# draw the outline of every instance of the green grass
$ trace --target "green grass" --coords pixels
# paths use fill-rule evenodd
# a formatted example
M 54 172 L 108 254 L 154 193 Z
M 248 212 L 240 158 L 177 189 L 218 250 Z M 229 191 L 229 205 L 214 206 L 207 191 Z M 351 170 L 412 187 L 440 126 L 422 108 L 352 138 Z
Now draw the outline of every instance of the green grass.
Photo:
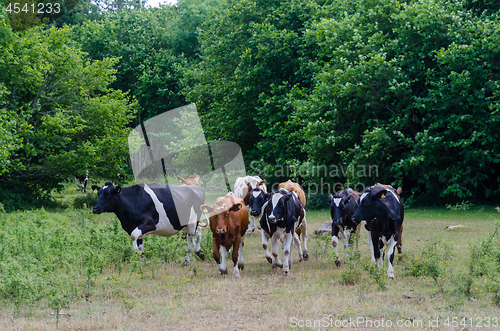
M 269 330 L 294 329 L 291 319 L 311 320 L 325 318 L 333 321 L 359 317 L 397 321 L 421 320 L 426 322 L 439 317 L 442 326 L 447 317 L 470 318 L 499 317 L 500 277 L 500 246 L 498 233 L 493 237 L 500 214 L 495 208 L 485 207 L 462 211 L 446 209 L 409 209 L 405 211 L 403 239 L 404 260 L 395 259 L 395 280 L 386 279 L 386 261 L 380 270 L 371 268 L 364 228 L 361 234 L 358 256 L 345 263 L 343 247 L 338 248 L 343 265 L 335 267 L 330 238 L 312 236 L 313 229 L 330 218 L 327 211 L 307 211 L 310 260 L 298 263 L 296 250 L 293 251 L 294 263 L 289 276 L 283 276 L 280 269 L 273 270 L 264 257 L 259 231 L 245 238 L 244 256 L 245 266 L 240 279 L 219 275 L 211 254 L 211 237 L 208 229 L 203 229 L 203 249 L 208 257 L 204 262 L 193 256 L 190 267 L 181 267 L 187 248 L 186 241 L 179 236 L 169 238 L 150 236 L 145 239 L 146 263 L 139 262 L 140 257 L 132 252 L 130 240 L 113 214 L 92 215 L 89 209 L 41 210 L 0 214 L 0 329 L 20 329 L 52 330 L 56 328 L 85 330 L 132 329 L 176 329 L 203 330 L 222 329 Z M 68 190 L 64 198 L 68 205 L 79 195 Z M 445 230 L 445 226 L 463 224 L 470 229 Z M 349 285 L 350 272 L 357 277 L 353 285 Z

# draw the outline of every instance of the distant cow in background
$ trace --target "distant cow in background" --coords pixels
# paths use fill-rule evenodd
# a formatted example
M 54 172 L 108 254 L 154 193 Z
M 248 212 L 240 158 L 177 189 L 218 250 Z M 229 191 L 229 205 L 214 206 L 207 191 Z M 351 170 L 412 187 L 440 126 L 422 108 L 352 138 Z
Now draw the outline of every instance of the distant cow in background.
M 200 176 L 198 175 L 190 175 L 185 179 L 179 176 L 177 176 L 178 182 L 184 185 L 192 185 L 199 186 L 199 182 Z
M 249 203 L 250 198 L 250 194 L 251 190 L 255 188 L 259 188 L 265 193 L 267 193 L 267 188 L 265 184 L 265 180 L 263 180 L 258 176 L 247 176 L 245 177 L 239 177 L 236 179 L 233 191 L 235 196 L 244 200 L 245 205 L 248 212 L 251 212 L 250 201 Z M 251 215 L 251 224 L 248 230 L 248 234 L 251 234 L 255 229 L 255 216 Z
M 394 249 L 398 244 L 398 253 L 401 254 L 401 240 L 403 227 L 404 209 L 402 201 L 400 196 L 401 188 L 395 189 L 387 185 L 377 184 L 365 189 L 359 200 L 358 207 L 352 218 L 358 225 L 362 220 L 366 221 L 365 227 L 367 231 L 368 242 L 371 253 L 371 259 L 373 264 L 381 265 L 381 247 L 383 251 L 387 244 L 389 247 L 387 255 L 389 258 L 387 276 L 394 279 L 393 263 L 394 257 Z
M 330 211 L 332 222 L 332 244 L 336 257 L 335 265 L 340 266 L 340 261 L 338 257 L 338 252 L 337 247 L 339 236 L 343 243 L 345 251 L 345 257 L 347 260 L 347 250 L 351 233 L 356 233 L 356 244 L 359 238 L 359 231 L 356 231 L 358 226 L 352 219 L 353 216 L 358 206 L 358 200 L 360 196 L 360 193 L 348 188 L 349 189 L 338 191 L 335 195 L 331 194 L 328 197 L 330 201 Z
M 88 176 L 89 172 L 87 171 L 85 176 L 81 175 L 80 176 L 76 175 L 75 176 L 75 181 L 76 189 L 77 191 L 81 191 L 82 193 L 86 193 L 86 186 L 89 179 Z

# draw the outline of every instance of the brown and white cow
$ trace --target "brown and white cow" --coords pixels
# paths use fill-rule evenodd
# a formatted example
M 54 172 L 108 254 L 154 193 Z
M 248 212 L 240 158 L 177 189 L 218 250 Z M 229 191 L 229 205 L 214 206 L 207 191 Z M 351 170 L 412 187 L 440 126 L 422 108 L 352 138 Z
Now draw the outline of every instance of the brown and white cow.
M 251 211 L 250 198 L 251 190 L 255 188 L 259 188 L 265 193 L 267 193 L 267 189 L 265 184 L 265 180 L 263 180 L 258 176 L 248 176 L 244 177 L 239 177 L 236 179 L 233 191 L 235 196 L 244 200 L 244 203 L 249 213 Z M 259 218 L 262 216 L 262 212 L 260 215 L 251 215 L 251 225 L 248 230 L 248 233 L 251 234 L 255 229 L 255 218 Z
M 300 200 L 303 202 L 304 206 L 306 206 L 306 199 L 305 194 L 300 185 L 300 184 L 293 182 L 290 180 L 289 180 L 286 182 L 280 183 L 278 187 L 278 191 L 279 190 L 282 188 L 283 188 L 289 191 L 294 191 L 298 195 Z
M 197 175 L 191 175 L 189 176 L 185 179 L 179 176 L 177 176 L 177 178 L 180 184 L 187 185 L 192 185 L 199 186 L 199 182 L 200 176 L 196 174 Z
M 227 254 L 232 246 L 232 260 L 234 264 L 233 277 L 240 278 L 239 269 L 244 269 L 244 263 L 242 253 L 242 249 L 244 245 L 244 237 L 249 225 L 249 216 L 247 210 L 243 208 L 244 204 L 243 200 L 234 196 L 230 191 L 226 196 L 217 198 L 213 207 L 204 204 L 199 207 L 205 213 L 210 213 L 209 223 L 213 236 L 213 255 L 214 259 L 218 265 L 218 268 L 221 274 L 227 274 L 226 259 Z

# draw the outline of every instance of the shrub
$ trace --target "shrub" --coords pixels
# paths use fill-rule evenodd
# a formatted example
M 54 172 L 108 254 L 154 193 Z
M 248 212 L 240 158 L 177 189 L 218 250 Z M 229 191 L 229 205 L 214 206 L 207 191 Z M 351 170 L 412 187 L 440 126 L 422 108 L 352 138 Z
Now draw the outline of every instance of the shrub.
M 76 209 L 87 208 L 91 209 L 94 205 L 95 206 L 98 200 L 98 197 L 96 193 L 88 193 L 88 194 L 80 196 L 79 196 L 74 199 L 73 206 Z
M 307 194 L 307 204 L 306 206 L 307 210 L 312 210 L 329 209 L 330 203 L 328 199 L 328 194 L 324 193 L 314 193 L 312 194 Z
M 451 246 L 441 238 L 439 238 L 424 247 L 420 255 L 421 256 L 416 256 L 410 261 L 409 272 L 412 276 L 418 277 L 423 276 L 430 276 L 437 282 L 446 274 L 447 266 L 452 256 L 451 251 Z

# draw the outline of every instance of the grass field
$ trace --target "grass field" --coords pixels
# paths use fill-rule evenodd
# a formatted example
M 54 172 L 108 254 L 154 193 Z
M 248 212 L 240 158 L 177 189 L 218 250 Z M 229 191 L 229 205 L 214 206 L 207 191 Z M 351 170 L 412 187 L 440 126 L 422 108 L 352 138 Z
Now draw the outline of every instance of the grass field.
M 167 238 L 151 236 L 145 240 L 146 262 L 140 264 L 139 256 L 132 253 L 131 242 L 113 214 L 94 215 L 86 209 L 42 210 L 0 214 L 0 330 L 273 330 L 332 329 L 343 325 L 345 329 L 385 330 L 391 324 L 394 329 L 419 330 L 474 330 L 481 329 L 500 330 L 500 287 L 499 281 L 500 249 L 499 236 L 494 234 L 500 213 L 492 207 L 447 209 L 407 209 L 404 222 L 403 244 L 404 258 L 401 262 L 396 255 L 395 280 L 386 279 L 386 262 L 380 272 L 370 267 L 366 233 L 362 231 L 359 246 L 360 258 L 353 252 L 351 262 L 336 268 L 329 237 L 320 238 L 312 234 L 315 228 L 328 220 L 328 211 L 307 212 L 310 260 L 298 263 L 296 249 L 290 276 L 283 276 L 281 269 L 273 270 L 264 257 L 259 230 L 245 238 L 244 252 L 245 266 L 240 279 L 218 275 L 217 266 L 209 253 L 205 262 L 193 257 L 189 267 L 181 267 L 186 251 L 186 241 L 179 237 Z M 211 246 L 209 230 L 204 228 L 203 247 L 206 252 Z M 468 229 L 444 230 L 447 225 L 464 224 Z M 344 262 L 344 249 L 339 247 L 340 258 Z

